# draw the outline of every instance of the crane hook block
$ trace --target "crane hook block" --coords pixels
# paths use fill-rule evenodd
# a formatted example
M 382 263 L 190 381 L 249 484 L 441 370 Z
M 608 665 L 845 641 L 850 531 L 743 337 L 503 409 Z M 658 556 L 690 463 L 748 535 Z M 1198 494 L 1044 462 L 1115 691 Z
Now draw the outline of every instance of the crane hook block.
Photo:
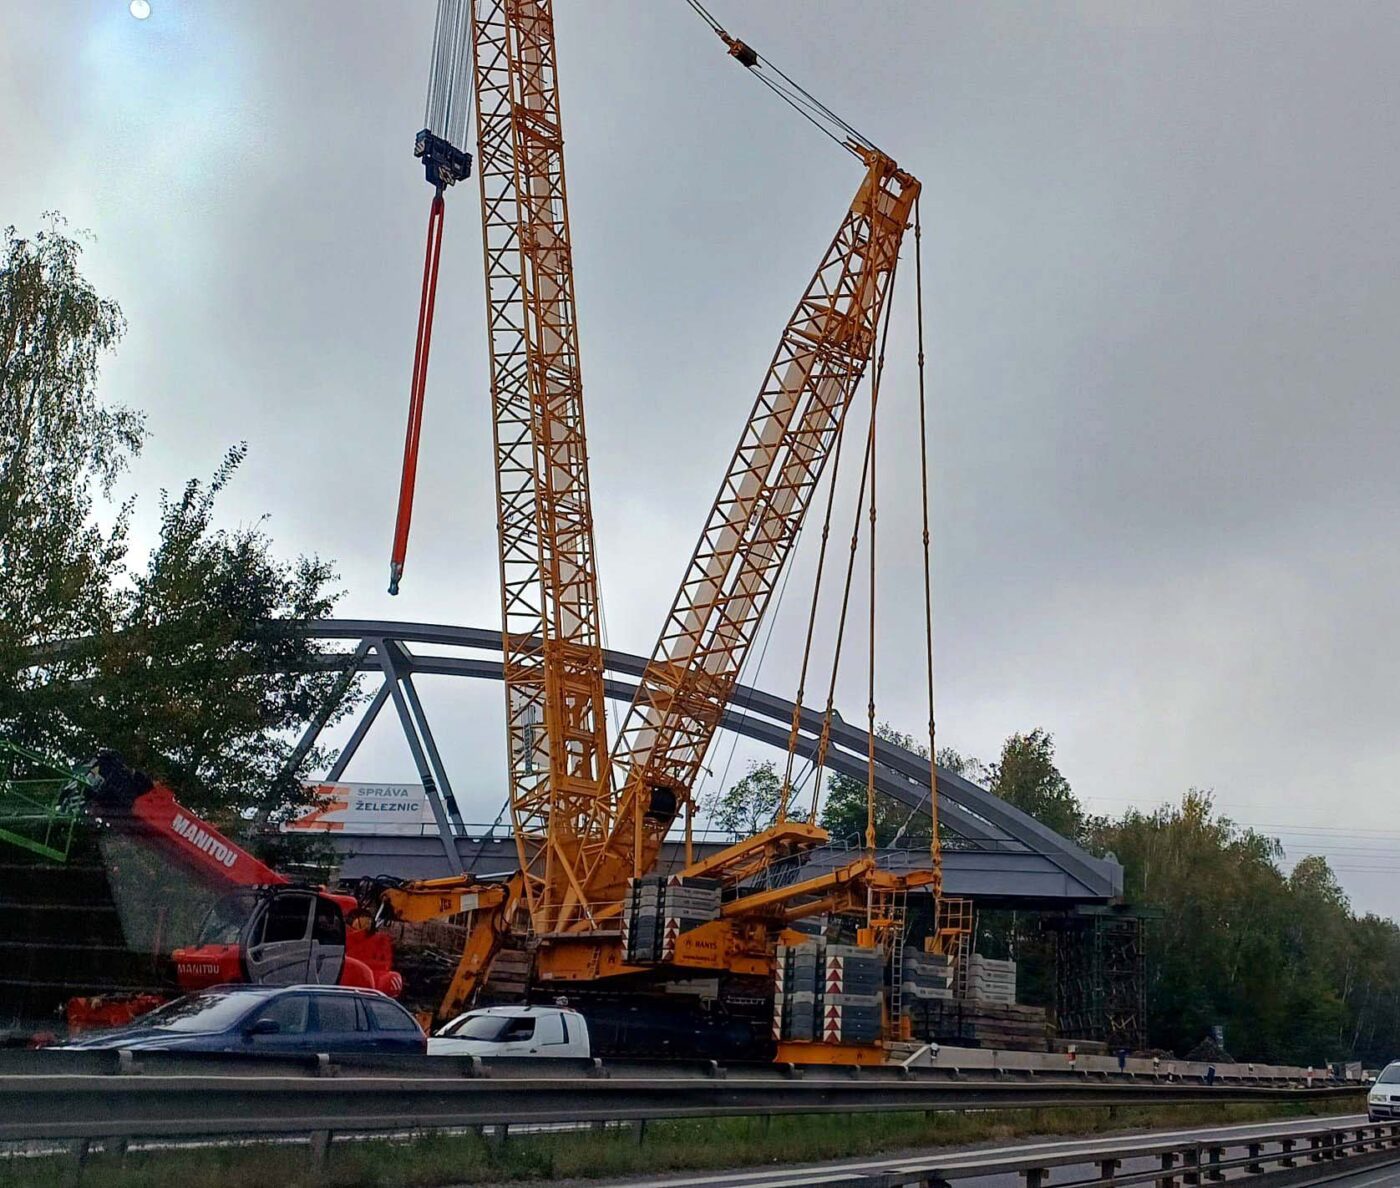
M 743 66 L 750 69 L 758 65 L 759 57 L 757 51 L 744 42 L 736 38 L 729 41 L 729 53 Z
M 470 176 L 472 158 L 470 153 L 456 148 L 447 140 L 425 128 L 416 134 L 413 154 L 423 161 L 427 181 L 436 188 L 441 189 Z

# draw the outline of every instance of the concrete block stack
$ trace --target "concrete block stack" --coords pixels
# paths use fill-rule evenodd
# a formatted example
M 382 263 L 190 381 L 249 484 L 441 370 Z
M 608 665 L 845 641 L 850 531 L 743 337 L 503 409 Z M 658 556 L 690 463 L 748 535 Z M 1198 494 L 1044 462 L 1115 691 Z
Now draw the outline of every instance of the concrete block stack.
M 1005 1005 L 1014 1005 L 1016 1001 L 1016 963 L 1011 960 L 994 960 L 973 952 L 968 959 L 968 974 L 967 997 L 983 1003 Z
M 773 1040 L 813 1040 L 818 1038 L 818 1009 L 824 973 L 823 942 L 815 939 L 795 946 L 779 945 L 776 955 Z
M 926 953 L 915 949 L 907 949 L 903 955 L 901 985 L 902 994 L 906 1002 L 913 1000 L 951 1000 L 953 996 L 954 959 L 951 955 Z
M 934 1038 L 943 1019 L 945 1005 L 954 998 L 955 958 L 951 955 L 934 955 L 915 949 L 906 949 L 902 957 L 901 990 L 901 1011 L 909 1021 L 911 1034 L 919 1039 L 930 1040 Z
M 717 880 L 676 876 L 651 876 L 630 879 L 622 919 L 622 935 L 625 960 L 630 963 L 651 964 L 666 961 L 674 955 L 676 942 L 680 934 L 699 925 L 719 918 L 721 903 L 720 884 Z
M 881 1038 L 883 1030 L 884 983 L 885 960 L 883 952 L 852 945 L 828 944 L 825 952 L 823 999 L 821 1007 L 823 1041 L 859 1044 L 875 1043 Z
M 852 945 L 828 944 L 819 939 L 792 946 L 778 946 L 772 1037 L 776 1040 L 817 1040 L 834 1043 L 864 1044 L 877 1042 L 883 1034 L 885 965 L 883 953 Z

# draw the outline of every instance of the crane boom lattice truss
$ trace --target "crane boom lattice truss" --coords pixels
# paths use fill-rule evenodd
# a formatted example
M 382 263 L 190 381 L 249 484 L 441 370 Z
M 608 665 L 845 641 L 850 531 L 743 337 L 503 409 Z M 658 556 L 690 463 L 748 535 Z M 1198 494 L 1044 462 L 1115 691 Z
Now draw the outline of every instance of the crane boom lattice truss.
M 599 906 L 620 897 L 626 878 L 649 871 L 668 830 L 686 803 L 838 433 L 842 417 L 870 361 L 881 315 L 919 183 L 878 150 L 860 149 L 867 175 L 786 328 L 617 741 L 612 762 L 620 783 L 612 835 L 589 871 L 588 896 Z
M 607 834 L 603 773 L 607 754 L 600 622 L 551 0 L 473 0 L 472 33 L 495 454 L 511 811 L 533 928 L 546 933 L 577 908 L 582 867 Z

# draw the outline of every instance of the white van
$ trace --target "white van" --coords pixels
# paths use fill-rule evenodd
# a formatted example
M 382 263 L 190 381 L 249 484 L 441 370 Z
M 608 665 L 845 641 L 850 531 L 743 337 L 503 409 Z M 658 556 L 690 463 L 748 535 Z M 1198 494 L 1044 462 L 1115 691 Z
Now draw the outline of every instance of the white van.
M 575 1010 L 550 1006 L 496 1006 L 476 1009 L 457 1016 L 428 1038 L 428 1055 L 468 1055 L 482 1057 L 588 1057 L 591 1053 L 589 1030 L 584 1017 Z

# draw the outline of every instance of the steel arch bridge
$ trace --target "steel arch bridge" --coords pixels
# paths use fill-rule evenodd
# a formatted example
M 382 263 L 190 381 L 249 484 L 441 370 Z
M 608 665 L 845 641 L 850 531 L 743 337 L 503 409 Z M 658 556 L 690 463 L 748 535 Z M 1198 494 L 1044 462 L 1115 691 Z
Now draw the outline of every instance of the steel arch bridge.
M 450 776 L 442 760 L 415 677 L 432 675 L 501 681 L 501 632 L 482 628 L 378 620 L 328 619 L 311 623 L 308 637 L 326 645 L 319 664 L 345 674 L 296 745 L 298 759 L 312 748 L 360 673 L 380 676 L 378 690 L 360 711 L 350 736 L 325 778 L 329 782 L 340 781 L 383 709 L 392 702 L 437 823 L 436 837 L 329 837 L 342 852 L 344 877 L 391 871 L 404 877 L 429 877 L 472 867 L 515 864 L 515 847 L 510 837 L 469 836 L 457 813 Z M 944 852 L 945 892 L 984 904 L 1063 909 L 1079 904 L 1109 904 L 1122 898 L 1123 872 L 1117 861 L 1097 858 L 993 794 L 952 771 L 938 767 L 937 784 L 941 821 L 949 838 Z M 786 752 L 794 709 L 791 701 L 742 685 L 737 687 L 723 718 L 723 729 Z M 876 743 L 876 790 L 915 812 L 928 812 L 929 766 L 926 758 L 882 739 Z M 867 733 L 835 716 L 825 766 L 864 782 L 867 777 Z M 605 654 L 607 697 L 630 702 L 647 658 L 609 649 Z M 796 752 L 808 760 L 816 755 L 822 721 L 820 712 L 802 709 Z M 925 861 L 925 851 L 886 849 L 880 860 L 894 869 Z M 349 652 L 333 648 L 353 641 Z

